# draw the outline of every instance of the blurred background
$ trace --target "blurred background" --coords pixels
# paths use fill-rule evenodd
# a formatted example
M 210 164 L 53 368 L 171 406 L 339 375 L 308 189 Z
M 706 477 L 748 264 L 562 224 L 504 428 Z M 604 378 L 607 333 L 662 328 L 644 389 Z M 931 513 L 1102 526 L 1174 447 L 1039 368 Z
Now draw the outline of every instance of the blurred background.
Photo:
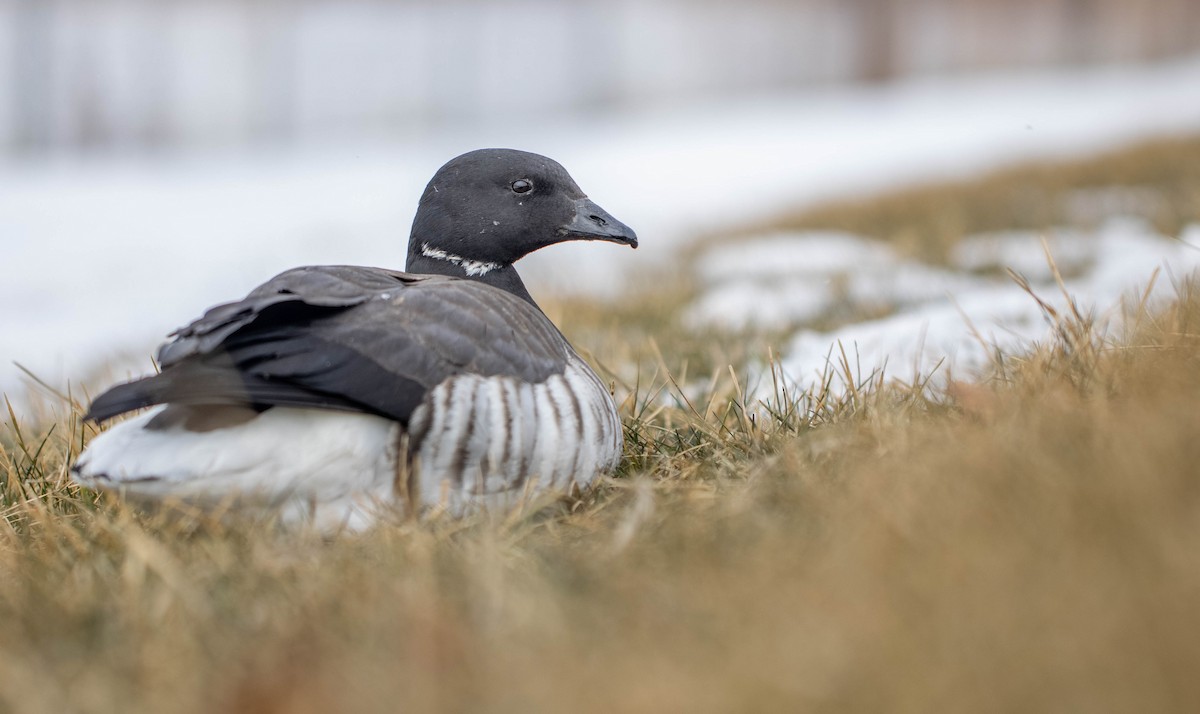
M 337 262 L 399 266 L 418 192 L 440 164 L 464 150 L 499 145 L 537 151 L 561 160 L 596 201 L 638 230 L 644 247 L 635 254 L 608 246 L 569 246 L 531 257 L 524 272 L 538 298 L 574 291 L 608 300 L 628 287 L 630 275 L 680 273 L 683 255 L 701 238 L 739 234 L 773 215 L 927 180 L 966 175 L 1023 160 L 1086 154 L 1141 138 L 1200 129 L 1200 3 L 1190 0 L 560 0 L 0 0 L 0 236 L 5 276 L 0 289 L 0 389 L 13 392 L 20 380 L 15 361 L 57 385 L 125 355 L 137 355 L 132 372 L 148 369 L 147 351 L 168 331 L 217 301 L 232 299 L 277 271 L 302 263 Z
M 819 85 L 891 81 L 899 78 L 1008 69 L 1154 61 L 1200 49 L 1200 4 L 1190 0 L 751 0 L 735 3 L 707 0 L 527 0 L 512 2 L 466 0 L 2 0 L 0 9 L 0 144 L 10 156 L 103 149 L 139 150 L 166 147 L 297 143 L 334 136 L 383 136 L 440 131 L 447 124 L 613 114 L 657 106 L 796 91 Z

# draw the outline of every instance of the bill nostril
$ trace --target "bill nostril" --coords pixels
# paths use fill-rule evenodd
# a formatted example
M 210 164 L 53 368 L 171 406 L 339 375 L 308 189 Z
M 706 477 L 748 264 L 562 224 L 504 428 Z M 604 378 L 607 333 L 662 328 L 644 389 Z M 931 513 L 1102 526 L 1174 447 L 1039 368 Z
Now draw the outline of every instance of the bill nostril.
M 605 226 L 607 223 L 604 219 L 599 216 L 593 214 L 588 216 L 589 219 L 601 226 Z

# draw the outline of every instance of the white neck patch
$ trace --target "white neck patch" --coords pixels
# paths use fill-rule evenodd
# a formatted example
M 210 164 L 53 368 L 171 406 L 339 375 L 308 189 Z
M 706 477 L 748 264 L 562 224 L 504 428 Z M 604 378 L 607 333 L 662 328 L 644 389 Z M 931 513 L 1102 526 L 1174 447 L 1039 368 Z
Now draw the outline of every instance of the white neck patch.
M 421 252 L 423 256 L 452 263 L 463 268 L 467 276 L 482 276 L 492 271 L 501 269 L 505 266 L 500 263 L 486 262 L 467 259 L 430 246 L 424 242 L 421 247 Z

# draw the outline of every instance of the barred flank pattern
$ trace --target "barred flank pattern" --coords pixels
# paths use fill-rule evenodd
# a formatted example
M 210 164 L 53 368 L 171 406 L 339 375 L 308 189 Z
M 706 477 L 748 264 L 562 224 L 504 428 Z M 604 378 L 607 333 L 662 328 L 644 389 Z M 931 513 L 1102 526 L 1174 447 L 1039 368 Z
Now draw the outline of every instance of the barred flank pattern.
M 611 396 L 595 373 L 574 354 L 563 373 L 534 384 L 507 377 L 458 376 L 440 384 L 414 413 L 410 425 L 415 470 L 409 493 L 424 507 L 441 506 L 456 514 L 474 508 L 508 507 L 542 490 L 561 492 L 587 487 L 600 475 L 617 466 L 623 445 L 620 420 Z

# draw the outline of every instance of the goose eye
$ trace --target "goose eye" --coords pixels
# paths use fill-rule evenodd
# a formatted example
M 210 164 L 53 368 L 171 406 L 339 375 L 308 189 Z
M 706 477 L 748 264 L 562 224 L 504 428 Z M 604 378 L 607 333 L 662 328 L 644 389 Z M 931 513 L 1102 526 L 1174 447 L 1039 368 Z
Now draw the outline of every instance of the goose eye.
M 529 192 L 533 188 L 533 184 L 528 179 L 520 179 L 512 182 L 511 188 L 513 192 L 521 194 Z

